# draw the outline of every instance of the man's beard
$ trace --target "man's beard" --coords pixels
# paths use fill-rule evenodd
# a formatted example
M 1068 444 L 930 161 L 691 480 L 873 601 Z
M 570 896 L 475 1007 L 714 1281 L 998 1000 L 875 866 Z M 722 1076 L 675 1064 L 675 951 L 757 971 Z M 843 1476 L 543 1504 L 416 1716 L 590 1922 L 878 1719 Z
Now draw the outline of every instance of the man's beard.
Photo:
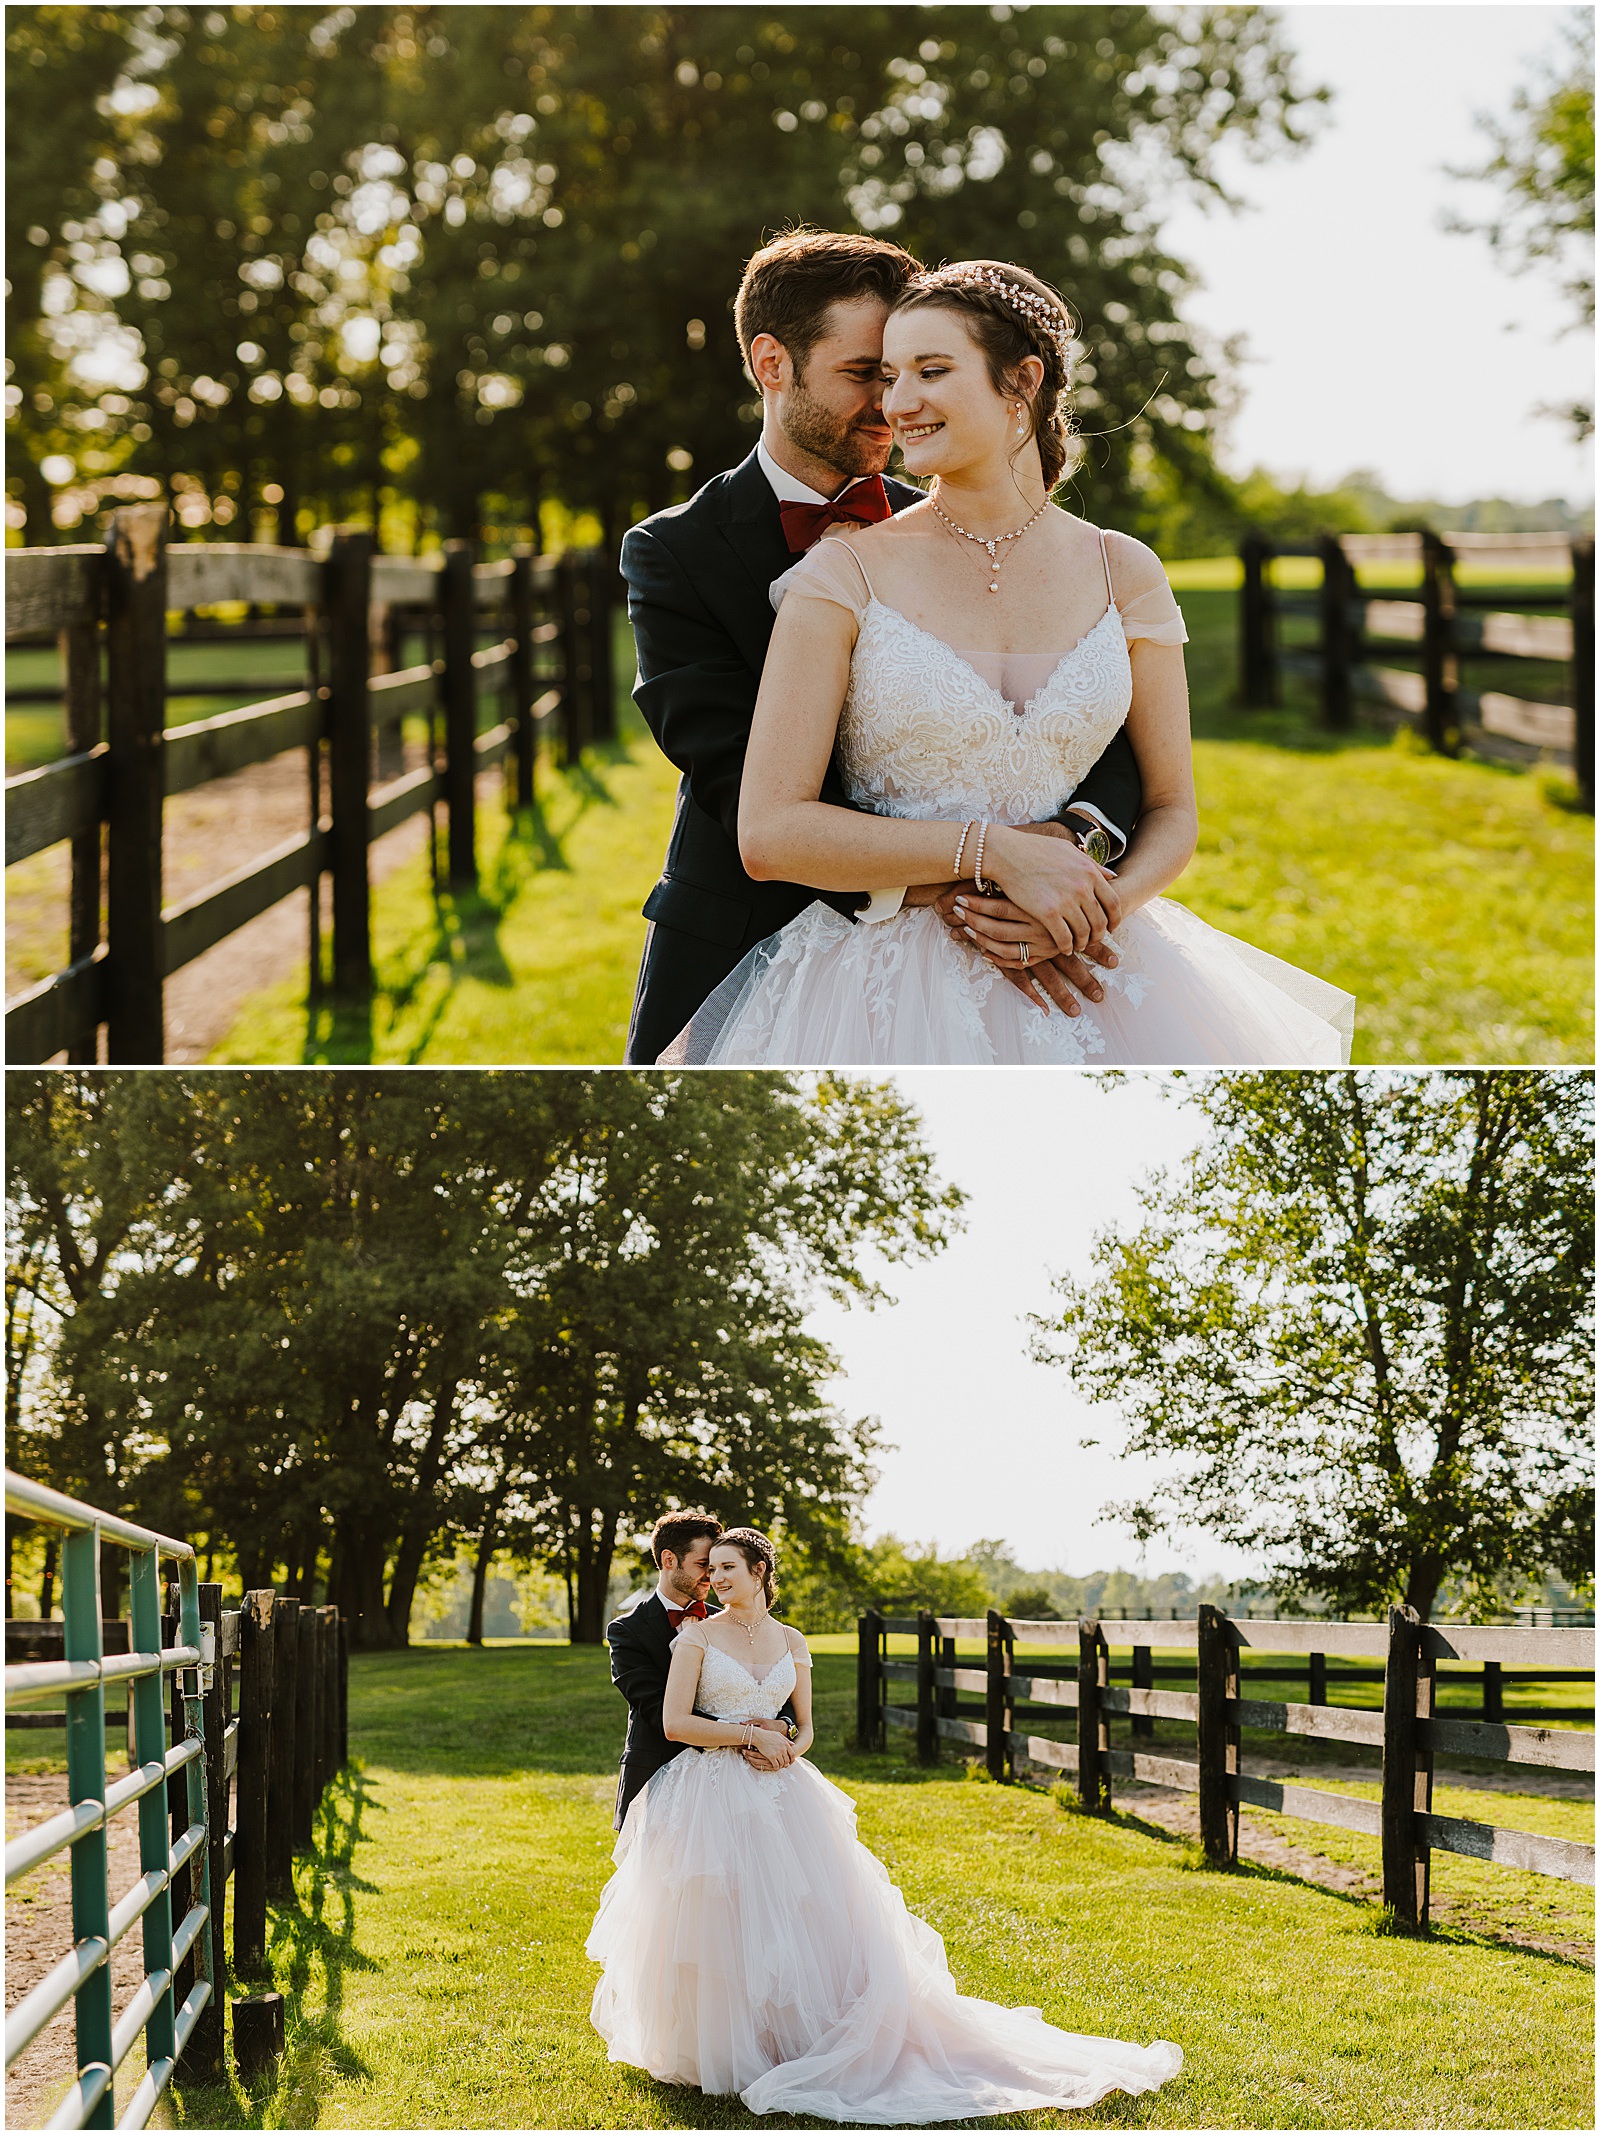
M 891 442 L 880 417 L 873 422 L 874 435 L 860 429 L 861 417 L 845 419 L 836 415 L 808 392 L 802 383 L 797 383 L 787 400 L 781 425 L 790 444 L 837 472 L 844 481 L 882 472 L 889 461 Z

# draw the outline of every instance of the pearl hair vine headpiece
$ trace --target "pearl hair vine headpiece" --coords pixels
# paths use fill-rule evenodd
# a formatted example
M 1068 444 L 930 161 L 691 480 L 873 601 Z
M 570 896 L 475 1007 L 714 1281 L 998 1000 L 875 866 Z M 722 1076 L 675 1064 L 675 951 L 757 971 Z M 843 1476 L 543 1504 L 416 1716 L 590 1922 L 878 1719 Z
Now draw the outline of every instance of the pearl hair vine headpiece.
M 1033 328 L 1053 343 L 1059 355 L 1064 377 L 1070 369 L 1070 331 L 1060 309 L 1038 293 L 1006 277 L 998 268 L 987 264 L 938 270 L 926 278 L 925 286 L 933 293 L 941 287 L 953 288 L 979 286 L 999 296 Z

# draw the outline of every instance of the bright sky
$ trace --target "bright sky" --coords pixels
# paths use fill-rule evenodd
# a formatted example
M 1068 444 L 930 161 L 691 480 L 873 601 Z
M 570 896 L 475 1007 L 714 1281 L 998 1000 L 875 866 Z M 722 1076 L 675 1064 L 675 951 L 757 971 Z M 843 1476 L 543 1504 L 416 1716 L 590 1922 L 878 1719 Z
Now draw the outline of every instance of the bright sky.
M 1537 403 L 1571 401 L 1591 390 L 1593 334 L 1564 331 L 1573 311 L 1544 269 L 1514 276 L 1498 264 L 1483 237 L 1446 234 L 1441 223 L 1450 210 L 1480 221 L 1499 196 L 1446 176 L 1444 166 L 1479 166 L 1489 153 L 1473 114 L 1508 116 L 1515 87 L 1535 81 L 1537 60 L 1558 50 L 1565 8 L 1541 5 L 1396 5 L 1282 5 L 1276 10 L 1302 63 L 1301 80 L 1336 92 L 1316 146 L 1257 166 L 1230 154 L 1220 168 L 1230 190 L 1253 203 L 1243 215 L 1178 205 L 1162 223 L 1172 253 L 1199 269 L 1206 287 L 1185 305 L 1186 317 L 1219 338 L 1243 334 L 1249 358 L 1239 373 L 1245 396 L 1225 458 L 1236 473 L 1256 464 L 1328 483 L 1359 467 L 1375 468 L 1393 495 L 1456 502 L 1479 496 L 1593 498 L 1592 458 L 1559 420 L 1534 415 Z
M 1178 1163 L 1199 1138 L 1187 1106 L 1162 1093 L 1180 1087 L 1158 1071 L 1108 1083 L 1090 1072 L 1014 1068 L 901 1071 L 894 1079 L 920 1111 L 942 1175 L 969 1193 L 966 1231 L 936 1259 L 884 1271 L 894 1303 L 869 1312 L 822 1305 L 809 1323 L 841 1356 L 844 1368 L 832 1396 L 849 1414 L 876 1414 L 895 1449 L 881 1459 L 882 1480 L 866 1506 L 867 1529 L 936 1543 L 948 1555 L 985 1536 L 1007 1537 L 1024 1566 L 1081 1573 L 1110 1566 L 1233 1576 L 1255 1569 L 1248 1559 L 1199 1534 L 1152 1547 L 1144 1563 L 1125 1528 L 1096 1522 L 1103 1504 L 1132 1493 L 1144 1468 L 1116 1458 L 1117 1416 L 1080 1400 L 1063 1371 L 1030 1363 L 1024 1314 L 1051 1307 L 1050 1277 L 1064 1270 L 1086 1275 L 1095 1230 L 1132 1227 L 1138 1212 L 1135 1190 L 1142 1174 Z M 1085 1451 L 1078 1440 L 1100 1434 L 1108 1443 Z

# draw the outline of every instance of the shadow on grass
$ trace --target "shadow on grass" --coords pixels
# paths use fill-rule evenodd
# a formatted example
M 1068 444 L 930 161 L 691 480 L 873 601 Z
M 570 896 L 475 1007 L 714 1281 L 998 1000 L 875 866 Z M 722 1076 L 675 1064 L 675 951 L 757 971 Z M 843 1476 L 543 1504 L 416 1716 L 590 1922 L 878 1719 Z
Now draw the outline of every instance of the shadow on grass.
M 516 982 L 500 941 L 507 916 L 533 880 L 543 874 L 573 872 L 568 846 L 572 833 L 593 808 L 621 805 L 605 775 L 607 768 L 632 761 L 631 744 L 622 739 L 587 750 L 580 762 L 559 774 L 567 807 L 565 825 L 558 830 L 544 799 L 514 811 L 490 860 L 480 862 L 476 885 L 453 889 L 445 879 L 434 880 L 429 919 L 376 967 L 372 989 L 364 995 L 321 994 L 308 1000 L 302 1058 L 306 1064 L 364 1064 L 373 1058 L 375 1028 L 380 1018 L 391 1030 L 431 990 L 434 998 L 406 1051 L 406 1065 L 424 1060 L 459 985 L 468 978 L 490 987 L 507 990 Z
M 363 2079 L 372 2073 L 344 2035 L 343 2016 L 346 1975 L 377 1968 L 356 1946 L 355 1898 L 377 1892 L 353 1867 L 365 1815 L 382 1810 L 360 1770 L 346 1768 L 329 1783 L 320 1802 L 308 1867 L 302 1854 L 296 1901 L 269 1906 L 267 1961 L 257 1985 L 269 1978 L 285 1999 L 285 2052 L 273 2069 L 258 2076 L 205 2083 L 182 2083 L 182 2063 L 174 2080 L 174 2100 L 186 2125 L 210 2128 L 261 2128 L 275 2104 L 288 2108 L 288 2125 L 307 2129 L 317 2124 L 318 2106 L 332 2078 Z

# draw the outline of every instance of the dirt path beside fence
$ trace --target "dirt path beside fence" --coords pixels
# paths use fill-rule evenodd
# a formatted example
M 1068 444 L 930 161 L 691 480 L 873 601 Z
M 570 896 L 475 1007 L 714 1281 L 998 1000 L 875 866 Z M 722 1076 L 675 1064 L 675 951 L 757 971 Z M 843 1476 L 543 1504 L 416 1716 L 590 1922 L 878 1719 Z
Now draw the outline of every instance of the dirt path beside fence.
M 168 907 L 187 901 L 241 868 L 257 864 L 276 846 L 305 830 L 309 799 L 304 753 L 296 750 L 167 801 L 164 820 L 164 900 Z M 309 890 L 295 892 L 173 975 L 165 987 L 166 1064 L 197 1065 L 221 1042 L 252 994 L 305 971 L 309 938 Z M 61 843 L 8 871 L 6 915 L 6 986 L 8 998 L 66 963 L 69 849 Z M 420 813 L 371 846 L 370 879 L 376 886 L 416 857 L 428 844 L 428 817 Z M 504 775 L 494 768 L 479 775 L 480 807 L 492 799 Z M 322 887 L 324 945 L 331 929 L 331 885 L 325 876 Z M 405 770 L 423 761 L 420 745 L 408 742 Z
M 65 1850 L 7 1890 L 5 1910 L 5 2005 L 8 2013 L 73 1946 L 69 1859 Z M 75 2076 L 77 2067 L 74 2005 L 71 1998 L 6 2073 L 5 2120 L 9 2128 L 42 2126 Z M 9 1839 L 69 1804 L 65 1774 L 8 1774 L 5 1786 L 6 1833 Z M 126 1813 L 113 1819 L 108 1829 L 109 1897 L 114 1905 L 140 1877 L 137 1817 Z M 125 1934 L 111 1954 L 113 2016 L 118 2018 L 133 1998 L 145 1976 L 141 1934 L 136 1926 Z M 124 2061 L 115 2085 L 120 2108 L 146 2066 L 141 2041 Z M 171 2126 L 171 2119 L 162 2100 L 150 2125 Z

